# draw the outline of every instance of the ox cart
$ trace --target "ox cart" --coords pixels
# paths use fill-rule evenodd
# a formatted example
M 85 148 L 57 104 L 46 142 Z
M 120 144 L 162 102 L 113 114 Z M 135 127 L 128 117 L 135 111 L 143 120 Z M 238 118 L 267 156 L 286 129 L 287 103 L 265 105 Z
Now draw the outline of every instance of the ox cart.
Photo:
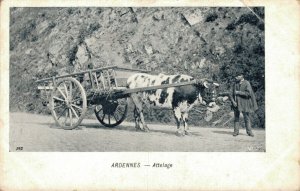
M 125 120 L 128 108 L 127 98 L 133 93 L 149 91 L 156 89 L 161 89 L 171 87 L 175 87 L 200 83 L 195 80 L 191 81 L 172 84 L 166 84 L 155 86 L 130 89 L 126 88 L 126 82 L 128 77 L 136 73 L 149 73 L 149 71 L 137 69 L 132 69 L 115 66 L 109 66 L 65 75 L 49 77 L 50 78 L 41 79 L 36 81 L 39 90 L 47 95 L 47 104 L 56 123 L 64 129 L 73 129 L 80 125 L 86 114 L 88 108 L 92 108 L 99 122 L 106 127 L 115 127 Z

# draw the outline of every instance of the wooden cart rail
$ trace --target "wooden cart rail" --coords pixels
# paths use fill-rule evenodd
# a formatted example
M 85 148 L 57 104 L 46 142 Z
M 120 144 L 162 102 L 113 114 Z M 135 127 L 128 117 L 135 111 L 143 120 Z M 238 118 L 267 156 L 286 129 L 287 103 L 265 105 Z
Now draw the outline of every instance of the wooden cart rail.
M 99 90 L 96 89 L 93 93 L 97 94 L 98 96 L 102 96 L 104 97 L 109 95 L 113 97 L 126 97 L 133 93 L 149 91 L 153 90 L 162 89 L 166 88 L 183 86 L 196 84 L 200 82 L 196 80 L 191 80 L 193 81 L 177 83 L 173 84 L 167 84 L 152 86 L 139 88 L 129 89 L 124 88 L 122 89 L 118 88 L 114 89 L 111 89 L 108 93 L 107 91 Z M 38 89 L 45 90 L 51 90 L 54 88 L 51 86 L 38 86 Z
M 38 80 L 35 82 L 37 83 L 49 81 L 55 79 L 65 78 L 68 77 L 72 77 L 85 74 L 88 73 L 97 72 L 106 70 L 110 69 L 114 69 L 128 71 L 133 71 L 145 73 L 149 73 L 151 71 L 139 69 L 134 69 L 123 67 L 118 66 L 114 65 L 115 66 L 111 66 L 99 68 L 88 70 L 80 72 L 68 74 L 59 76 L 55 76 Z

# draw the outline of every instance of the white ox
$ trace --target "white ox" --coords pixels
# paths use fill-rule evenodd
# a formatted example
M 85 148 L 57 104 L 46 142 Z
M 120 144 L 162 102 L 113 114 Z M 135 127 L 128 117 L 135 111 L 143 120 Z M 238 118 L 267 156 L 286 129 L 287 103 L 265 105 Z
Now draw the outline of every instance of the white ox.
M 177 125 L 177 135 L 180 136 L 188 135 L 188 112 L 194 105 L 199 104 L 203 104 L 205 105 L 214 102 L 216 94 L 215 87 L 220 86 L 216 83 L 214 83 L 210 80 L 202 79 L 200 83 L 175 87 L 171 87 L 162 89 L 157 89 L 145 91 L 144 92 L 132 93 L 130 96 L 132 99 L 135 106 L 134 110 L 135 124 L 137 130 L 150 131 L 144 119 L 143 110 L 143 103 L 147 102 L 155 106 L 165 108 L 169 108 L 173 110 L 175 118 Z M 127 81 L 127 87 L 130 89 L 154 86 L 166 84 L 171 84 L 184 82 L 188 82 L 194 80 L 194 78 L 190 76 L 186 75 L 166 75 L 162 74 L 156 75 L 151 75 L 143 73 L 138 73 L 129 77 Z M 183 122 L 183 130 L 181 127 L 179 122 Z M 206 96 L 208 91 L 211 96 Z

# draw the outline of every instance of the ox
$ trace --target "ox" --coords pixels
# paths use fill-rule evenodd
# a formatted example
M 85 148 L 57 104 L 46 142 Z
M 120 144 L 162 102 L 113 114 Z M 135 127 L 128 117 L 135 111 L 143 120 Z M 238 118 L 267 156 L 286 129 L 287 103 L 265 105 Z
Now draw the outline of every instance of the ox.
M 199 83 L 194 84 L 175 87 L 171 87 L 162 89 L 149 90 L 143 92 L 133 93 L 129 96 L 132 98 L 135 107 L 134 110 L 135 126 L 137 130 L 148 131 L 150 130 L 144 120 L 143 109 L 143 103 L 149 103 L 155 106 L 172 109 L 173 110 L 177 126 L 177 130 L 176 135 L 181 136 L 188 135 L 188 112 L 193 106 L 197 104 L 201 104 L 206 105 L 206 104 L 213 105 L 215 98 L 216 94 L 215 87 L 219 86 L 218 84 L 206 79 L 202 79 Z M 161 85 L 166 84 L 171 84 L 184 82 L 188 82 L 194 80 L 194 78 L 190 76 L 186 75 L 166 75 L 162 74 L 156 75 L 151 75 L 143 73 L 138 73 L 129 77 L 127 81 L 127 87 L 130 89 L 153 86 Z M 183 130 L 180 125 L 181 121 L 183 124 Z M 206 96 L 209 92 L 210 96 Z

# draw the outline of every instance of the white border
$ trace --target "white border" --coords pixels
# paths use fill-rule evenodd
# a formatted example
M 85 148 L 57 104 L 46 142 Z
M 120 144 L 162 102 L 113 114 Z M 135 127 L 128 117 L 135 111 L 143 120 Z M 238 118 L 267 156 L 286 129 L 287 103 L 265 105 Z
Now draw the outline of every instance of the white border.
M 3 0 L 1 4 L 1 87 L 1 97 L 0 104 L 1 108 L 0 139 L 1 143 L 0 168 L 0 189 L 7 190 L 25 189 L 29 190 L 44 189 L 58 189 L 63 190 L 67 189 L 86 190 L 95 189 L 99 190 L 114 189 L 147 190 L 160 189 L 166 190 L 185 189 L 217 190 L 217 189 L 299 189 L 299 144 L 299 113 L 299 75 L 299 28 L 299 2 L 293 0 L 287 1 L 208 1 L 179 1 L 160 1 L 156 0 L 142 1 L 83 1 L 57 1 L 53 0 L 43 1 L 29 1 Z M 8 152 L 9 113 L 8 109 L 9 97 L 9 44 L 9 7 L 16 6 L 20 7 L 27 6 L 60 6 L 64 7 L 71 6 L 245 6 L 265 6 L 266 65 L 266 127 L 267 131 L 266 146 L 267 153 L 190 153 L 133 153 L 129 152 L 124 153 L 24 153 Z M 168 170 L 160 169 L 110 169 L 111 162 L 120 160 L 125 161 L 131 161 L 149 162 L 158 160 L 172 163 L 176 166 Z

